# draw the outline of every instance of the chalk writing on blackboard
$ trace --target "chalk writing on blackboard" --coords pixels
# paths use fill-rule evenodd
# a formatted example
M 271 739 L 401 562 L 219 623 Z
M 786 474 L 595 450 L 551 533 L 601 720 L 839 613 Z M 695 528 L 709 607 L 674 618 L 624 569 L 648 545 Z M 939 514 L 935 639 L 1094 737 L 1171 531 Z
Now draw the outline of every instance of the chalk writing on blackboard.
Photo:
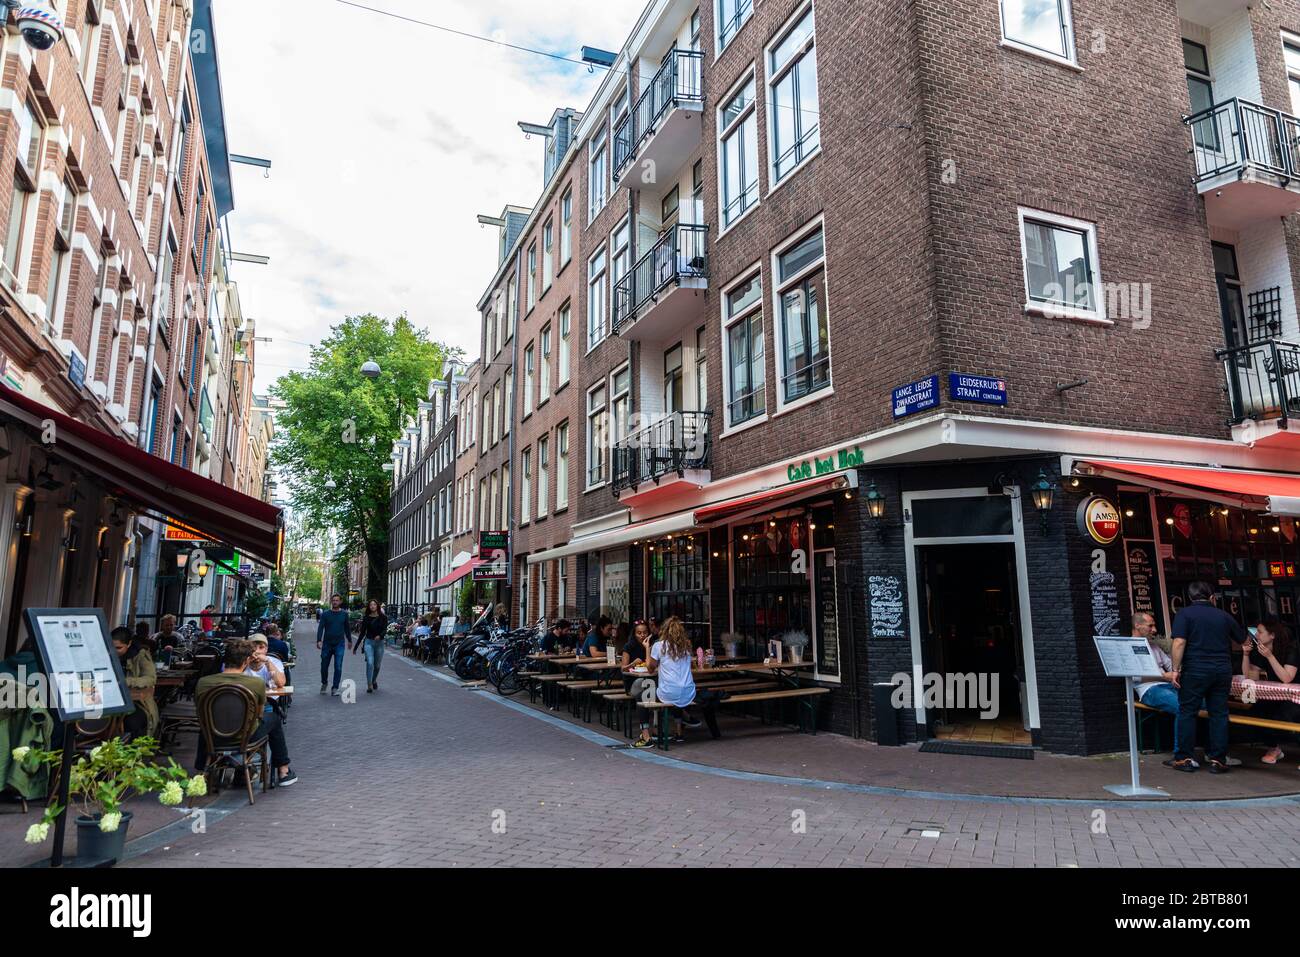
M 1099 636 L 1113 636 L 1119 634 L 1120 615 L 1115 576 L 1109 571 L 1093 572 L 1090 577 L 1090 587 L 1093 623 L 1093 634 Z
M 872 638 L 900 638 L 905 636 L 903 625 L 904 606 L 900 579 L 893 576 L 869 576 L 869 589 Z

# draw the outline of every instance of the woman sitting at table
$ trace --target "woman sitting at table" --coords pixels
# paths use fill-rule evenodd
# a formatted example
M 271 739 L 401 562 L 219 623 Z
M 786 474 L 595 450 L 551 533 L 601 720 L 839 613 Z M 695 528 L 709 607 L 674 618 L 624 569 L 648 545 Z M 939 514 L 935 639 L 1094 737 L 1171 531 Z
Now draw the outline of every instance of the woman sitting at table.
M 579 657 L 602 658 L 605 654 L 604 647 L 612 638 L 614 625 L 609 617 L 601 615 L 595 626 L 587 635 L 580 645 L 578 653 Z
M 633 632 L 624 645 L 622 650 L 621 663 L 624 672 L 637 665 L 645 665 L 649 658 L 650 629 L 646 621 L 636 621 Z M 640 700 L 645 688 L 653 686 L 653 679 L 647 676 L 632 678 L 625 676 L 625 691 L 632 696 L 634 709 L 636 700 Z M 648 713 L 644 709 L 636 708 L 640 713 L 641 721 L 639 737 L 633 746 L 637 748 L 649 747 L 653 744 L 649 730 Z
M 117 627 L 111 633 L 112 642 L 121 662 L 127 688 L 136 710 L 124 717 L 123 730 L 131 737 L 156 737 L 159 720 L 159 714 L 155 698 L 156 670 L 151 652 L 146 646 L 134 640 L 131 630 L 125 627 Z
M 1244 643 L 1241 663 L 1243 676 L 1251 680 L 1289 684 L 1293 684 L 1300 669 L 1300 646 L 1293 640 L 1287 625 L 1276 619 L 1267 619 L 1260 622 L 1253 631 L 1253 637 Z M 1257 700 L 1250 711 L 1254 715 L 1280 721 L 1300 722 L 1300 706 L 1290 701 L 1263 701 Z M 1261 758 L 1263 764 L 1274 765 L 1286 756 L 1279 745 L 1282 735 L 1274 731 L 1264 731 L 1262 736 L 1270 748 Z
M 682 726 L 699 727 L 701 722 L 685 710 L 697 700 L 697 691 L 692 672 L 692 665 L 695 660 L 692 642 L 680 618 L 673 616 L 662 623 L 659 640 L 652 644 L 648 663 L 651 671 L 657 678 L 657 696 L 659 701 L 675 706 L 678 726 L 675 740 L 682 739 Z M 708 701 L 699 701 L 712 738 L 720 737 L 715 711 L 716 699 L 711 694 Z

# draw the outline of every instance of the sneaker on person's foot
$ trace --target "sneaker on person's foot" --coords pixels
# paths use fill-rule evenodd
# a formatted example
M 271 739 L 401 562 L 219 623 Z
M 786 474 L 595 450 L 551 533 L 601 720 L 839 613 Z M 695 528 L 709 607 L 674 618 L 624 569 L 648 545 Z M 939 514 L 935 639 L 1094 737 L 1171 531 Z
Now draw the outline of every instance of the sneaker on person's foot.
M 332 687 L 330 693 L 333 696 L 338 696 L 340 693 L 340 689 L 337 687 Z
M 320 687 L 320 694 L 323 695 L 327 693 L 327 685 L 323 683 Z
M 1268 750 L 1261 758 L 1261 762 L 1266 765 L 1276 765 L 1278 761 L 1284 758 L 1285 754 L 1280 747 L 1275 746 Z
M 367 693 L 372 693 L 374 689 L 373 685 L 368 685 L 367 688 Z
M 298 780 L 297 776 L 293 771 L 291 767 L 285 772 L 279 774 L 276 780 L 276 787 L 287 787 L 295 784 Z
M 1241 759 L 1233 757 L 1226 757 L 1224 760 L 1228 767 L 1239 767 L 1243 765 L 1243 761 Z
M 682 718 L 682 722 L 685 727 L 695 729 L 702 726 L 703 722 L 698 718 L 687 715 Z
M 652 740 L 642 739 L 637 739 L 632 746 L 637 749 L 652 748 L 656 745 Z
M 1167 767 L 1176 770 L 1189 773 L 1194 772 L 1199 768 L 1197 764 L 1192 758 L 1176 759 L 1172 758 L 1161 762 Z
M 1231 769 L 1223 760 L 1210 758 L 1208 764 L 1208 769 L 1211 774 L 1222 774 L 1229 773 Z

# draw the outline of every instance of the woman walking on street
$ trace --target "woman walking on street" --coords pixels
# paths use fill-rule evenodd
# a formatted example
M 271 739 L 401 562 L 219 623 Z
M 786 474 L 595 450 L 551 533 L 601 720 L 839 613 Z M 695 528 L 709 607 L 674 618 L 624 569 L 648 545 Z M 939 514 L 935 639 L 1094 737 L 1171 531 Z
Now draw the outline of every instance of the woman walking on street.
M 364 642 L 367 682 L 367 692 L 371 693 L 377 690 L 377 680 L 384 651 L 385 637 L 388 625 L 388 620 L 377 599 L 371 599 L 367 605 L 366 611 L 359 623 L 357 639 L 352 650 L 355 655 Z

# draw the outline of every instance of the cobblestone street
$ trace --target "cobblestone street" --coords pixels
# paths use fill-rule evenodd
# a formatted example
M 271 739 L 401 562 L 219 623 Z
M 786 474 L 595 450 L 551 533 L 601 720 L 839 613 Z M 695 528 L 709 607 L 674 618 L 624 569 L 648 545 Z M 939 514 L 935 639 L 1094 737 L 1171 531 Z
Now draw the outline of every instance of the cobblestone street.
M 1299 853 L 1300 807 L 1281 803 L 1245 815 L 1239 806 L 1106 807 L 997 800 L 934 800 L 793 785 L 710 769 L 686 770 L 680 762 L 609 747 L 487 696 L 457 687 L 392 654 L 385 659 L 378 694 L 365 694 L 363 658 L 348 655 L 346 674 L 361 690 L 356 703 L 317 694 L 313 637 L 304 624 L 296 637 L 301 656 L 294 678 L 298 692 L 287 729 L 298 785 L 261 796 L 251 808 L 233 791 L 222 796 L 238 810 L 211 822 L 205 834 L 187 833 L 128 860 L 124 866 L 310 866 L 665 865 L 1070 866 L 1295 865 Z

